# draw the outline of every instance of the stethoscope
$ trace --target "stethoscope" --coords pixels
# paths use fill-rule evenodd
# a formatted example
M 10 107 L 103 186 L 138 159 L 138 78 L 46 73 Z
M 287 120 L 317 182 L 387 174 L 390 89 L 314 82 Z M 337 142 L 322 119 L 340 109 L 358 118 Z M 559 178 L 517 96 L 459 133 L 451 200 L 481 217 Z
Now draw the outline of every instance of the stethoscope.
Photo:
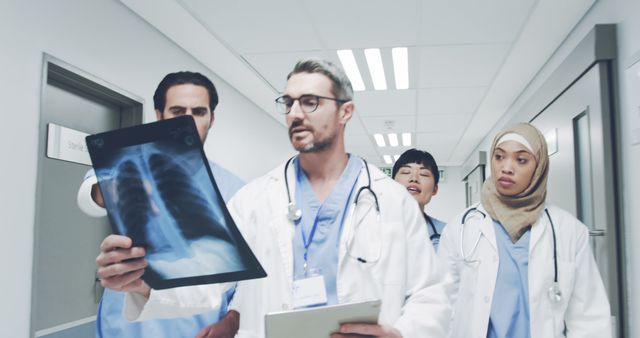
M 427 222 L 430 226 L 432 230 L 433 234 L 431 235 L 430 236 L 430 240 L 433 242 L 440 239 L 441 235 L 438 232 L 432 220 L 428 215 L 424 214 L 424 216 Z
M 376 219 L 379 224 L 380 220 L 380 209 L 378 199 L 376 194 L 371 187 L 371 177 L 367 162 L 362 157 L 361 159 L 367 175 L 367 185 L 361 186 L 358 190 L 353 201 L 353 205 L 350 209 L 350 224 L 353 224 L 353 220 L 355 216 L 355 211 L 357 208 L 359 198 L 364 191 L 368 191 L 373 198 L 376 212 Z M 288 179 L 288 168 L 295 156 L 287 161 L 284 168 L 284 178 L 287 194 L 288 203 L 286 213 L 288 221 L 295 222 L 300 220 L 302 215 L 302 211 L 295 203 L 292 199 L 291 196 Z M 353 258 L 362 263 L 372 263 L 378 260 L 379 256 L 372 259 L 366 259 L 362 256 L 352 255 L 351 250 L 352 252 L 353 241 L 355 234 L 354 236 L 350 236 L 347 242 L 347 253 Z
M 302 213 L 301 209 L 297 207 L 297 205 L 292 201 L 289 187 L 288 178 L 287 171 L 288 173 L 288 168 L 290 164 L 295 157 L 296 156 L 292 157 L 286 162 L 284 170 L 284 177 L 287 194 L 288 202 L 287 209 L 286 214 L 287 212 L 287 219 L 292 222 L 295 222 L 301 219 Z
M 554 280 L 547 292 L 549 300 L 553 303 L 560 303 L 562 300 L 562 293 L 558 281 L 557 247 L 555 228 L 554 224 L 547 209 L 545 208 L 545 212 L 549 220 L 551 226 L 553 242 L 554 275 Z M 480 233 L 474 244 L 470 252 L 465 253 L 463 244 L 465 223 L 469 215 L 473 213 L 474 215 L 481 214 L 483 219 L 486 218 L 486 214 L 474 207 L 466 211 L 463 216 L 460 231 L 460 251 L 462 258 L 465 263 L 472 263 L 477 261 L 470 258 L 477 248 L 481 237 Z

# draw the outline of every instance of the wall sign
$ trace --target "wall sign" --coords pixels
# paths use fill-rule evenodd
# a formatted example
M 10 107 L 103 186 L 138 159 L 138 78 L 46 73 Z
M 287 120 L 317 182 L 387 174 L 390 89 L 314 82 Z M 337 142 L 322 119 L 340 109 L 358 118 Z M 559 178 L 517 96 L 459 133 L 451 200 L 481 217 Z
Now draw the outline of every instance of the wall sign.
M 91 166 L 92 165 L 86 143 L 84 138 L 90 134 L 52 123 L 47 123 L 47 157 L 55 159 L 67 161 Z

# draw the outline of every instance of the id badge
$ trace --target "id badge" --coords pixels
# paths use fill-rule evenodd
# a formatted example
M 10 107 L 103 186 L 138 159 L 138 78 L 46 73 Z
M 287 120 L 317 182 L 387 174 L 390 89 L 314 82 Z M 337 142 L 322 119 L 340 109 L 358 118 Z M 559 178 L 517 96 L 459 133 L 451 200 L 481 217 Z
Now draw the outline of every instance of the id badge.
M 292 292 L 293 298 L 293 304 L 294 308 L 309 307 L 307 306 L 326 304 L 327 302 L 327 297 L 324 278 L 323 274 L 293 281 L 293 288 Z

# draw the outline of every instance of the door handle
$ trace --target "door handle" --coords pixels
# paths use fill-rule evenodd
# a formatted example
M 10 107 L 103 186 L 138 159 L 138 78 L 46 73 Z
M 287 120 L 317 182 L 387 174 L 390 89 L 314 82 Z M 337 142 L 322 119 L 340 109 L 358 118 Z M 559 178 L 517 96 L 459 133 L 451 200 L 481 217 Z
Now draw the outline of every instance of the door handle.
M 590 229 L 589 232 L 589 236 L 594 237 L 601 237 L 606 235 L 606 230 L 602 229 Z

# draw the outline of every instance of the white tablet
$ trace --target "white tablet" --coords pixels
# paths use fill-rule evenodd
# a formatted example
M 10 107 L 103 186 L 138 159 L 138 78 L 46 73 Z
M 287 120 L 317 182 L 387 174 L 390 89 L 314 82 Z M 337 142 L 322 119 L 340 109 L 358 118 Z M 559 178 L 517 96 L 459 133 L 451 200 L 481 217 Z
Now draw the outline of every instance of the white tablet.
M 265 317 L 265 328 L 266 338 L 290 338 L 294 337 L 315 338 L 328 338 L 332 332 L 336 332 L 341 324 L 346 323 L 368 323 L 373 324 L 377 323 L 381 304 L 380 300 L 376 300 L 354 303 L 349 303 L 327 306 L 301 309 L 290 311 L 269 313 Z

